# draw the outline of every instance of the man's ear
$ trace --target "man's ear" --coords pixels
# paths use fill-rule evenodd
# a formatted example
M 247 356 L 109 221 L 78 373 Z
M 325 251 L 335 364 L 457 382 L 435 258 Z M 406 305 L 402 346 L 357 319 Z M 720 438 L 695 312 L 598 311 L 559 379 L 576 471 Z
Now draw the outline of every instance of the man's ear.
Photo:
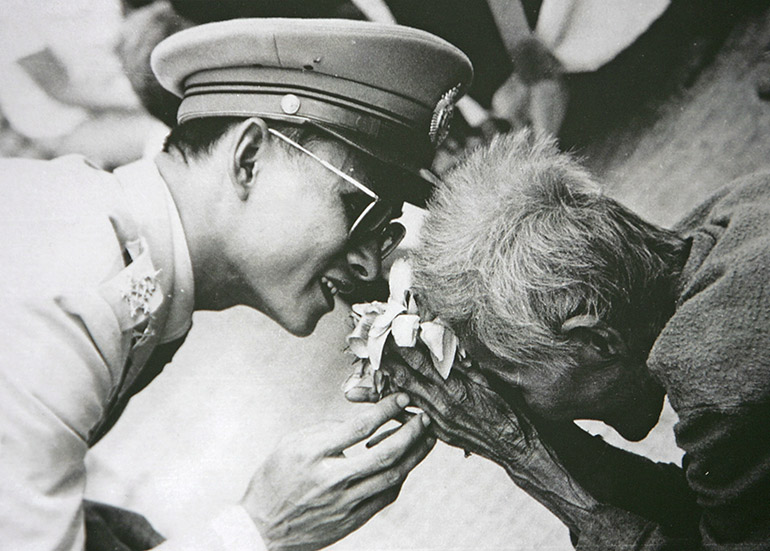
M 238 196 L 242 200 L 246 200 L 250 193 L 258 167 L 257 163 L 258 153 L 266 142 L 269 135 L 267 125 L 262 118 L 253 117 L 241 123 L 237 128 L 234 138 L 234 145 L 229 165 L 229 176 Z
M 587 360 L 598 362 L 614 359 L 627 355 L 628 351 L 627 343 L 619 331 L 604 322 L 594 315 L 580 315 L 569 318 L 562 324 L 561 332 L 574 343 L 578 344 Z

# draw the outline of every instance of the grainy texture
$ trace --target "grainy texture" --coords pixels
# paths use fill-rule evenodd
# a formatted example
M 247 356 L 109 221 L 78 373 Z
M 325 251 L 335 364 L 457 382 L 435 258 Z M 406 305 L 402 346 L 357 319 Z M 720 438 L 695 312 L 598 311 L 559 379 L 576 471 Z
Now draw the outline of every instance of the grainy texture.
M 770 124 L 770 101 L 760 98 L 759 88 L 770 76 L 770 10 L 739 24 L 725 42 L 712 64 L 706 67 L 691 87 L 681 89 L 647 116 L 635 119 L 623 128 L 579 151 L 589 159 L 589 165 L 610 183 L 609 192 L 651 220 L 664 225 L 672 225 L 688 210 L 717 189 L 737 177 L 768 166 L 770 162 L 770 140 L 766 137 Z
M 322 418 L 341 417 L 358 407 L 344 403 L 339 387 L 349 372 L 350 359 L 342 353 L 343 336 L 349 328 L 341 308 L 322 323 L 316 335 L 302 341 L 289 336 L 263 317 L 241 308 L 218 314 L 197 314 L 192 335 L 165 372 L 132 402 L 116 428 L 95 448 L 91 463 L 91 496 L 144 513 L 163 534 L 179 533 L 212 515 L 222 505 L 241 496 L 253 468 L 285 431 Z M 737 27 L 714 60 L 687 89 L 681 90 L 654 112 L 582 150 L 594 168 L 613 182 L 609 192 L 657 222 L 671 224 L 693 205 L 733 177 L 769 164 L 770 142 L 766 136 L 770 121 L 770 103 L 759 98 L 755 87 L 758 78 L 766 78 L 769 70 L 770 17 L 767 13 Z M 502 470 L 475 456 L 465 460 L 460 451 L 440 445 L 406 482 L 400 500 L 360 530 L 336 545 L 335 549 L 511 550 L 571 550 L 566 530 L 548 513 L 509 482 Z M 674 461 L 679 456 L 669 433 L 675 418 L 667 410 L 658 430 L 634 448 L 655 458 Z

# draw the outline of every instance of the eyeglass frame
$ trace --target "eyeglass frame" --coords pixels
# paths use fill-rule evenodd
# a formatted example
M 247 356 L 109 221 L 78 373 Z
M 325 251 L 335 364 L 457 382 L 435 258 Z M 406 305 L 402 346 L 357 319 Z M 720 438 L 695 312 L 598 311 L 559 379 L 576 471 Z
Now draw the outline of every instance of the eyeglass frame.
M 272 128 L 267 128 L 268 132 L 283 142 L 305 154 L 320 164 L 325 168 L 357 189 L 372 199 L 372 200 L 356 219 L 351 226 L 348 232 L 348 239 L 352 241 L 355 237 L 355 231 L 361 223 L 382 199 L 379 195 L 368 187 L 300 144 L 282 133 Z M 376 228 L 367 232 L 379 238 L 388 229 L 392 226 L 399 227 L 401 235 L 394 244 L 384 251 L 380 250 L 381 258 L 387 257 L 397 246 L 404 237 L 405 230 L 401 224 L 391 219 L 380 228 Z

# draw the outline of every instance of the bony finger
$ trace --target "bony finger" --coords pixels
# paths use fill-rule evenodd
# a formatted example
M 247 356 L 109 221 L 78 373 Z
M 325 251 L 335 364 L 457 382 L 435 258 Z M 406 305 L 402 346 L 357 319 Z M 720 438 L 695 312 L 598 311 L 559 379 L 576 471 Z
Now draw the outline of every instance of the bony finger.
M 409 396 L 404 393 L 397 393 L 384 398 L 357 417 L 340 424 L 332 430 L 331 434 L 327 435 L 327 453 L 334 455 L 374 434 L 378 428 L 401 413 L 409 403 Z
M 425 431 L 430 421 L 426 415 L 421 414 L 414 417 L 378 445 L 363 453 L 351 459 L 348 466 L 354 478 L 362 478 L 375 472 L 387 469 L 400 461 L 418 441 Z
M 394 465 L 388 469 L 376 473 L 369 477 L 365 478 L 349 488 L 347 492 L 350 501 L 365 500 L 370 496 L 376 495 L 394 488 L 399 488 L 409 474 L 428 454 L 433 448 L 436 442 L 436 438 L 430 435 L 411 447 L 407 453 Z
M 387 369 L 390 375 L 390 380 L 394 387 L 409 394 L 415 405 L 423 409 L 432 404 L 440 404 L 444 402 L 446 397 L 450 392 L 447 383 L 435 369 L 432 365 L 422 367 L 420 372 L 405 362 L 400 361 L 387 364 Z M 419 357 L 421 353 L 402 348 L 403 355 L 414 354 Z M 414 365 L 420 363 L 415 360 Z
M 343 393 L 348 401 L 356 403 L 372 403 L 376 402 L 379 396 L 373 389 L 368 387 L 354 386 Z
M 436 383 L 441 383 L 444 381 L 436 368 L 435 368 L 430 356 L 419 349 L 402 348 L 398 351 L 404 362 L 413 370 L 419 373 L 425 377 L 430 381 Z
M 377 434 L 366 443 L 366 448 L 372 448 L 396 432 L 401 427 L 394 427 Z M 414 413 L 406 409 L 393 418 L 402 425 L 406 424 L 411 419 L 421 412 Z
M 393 434 L 397 431 L 399 427 L 394 428 L 390 429 L 377 434 L 366 443 L 366 448 L 371 448 L 375 446 Z

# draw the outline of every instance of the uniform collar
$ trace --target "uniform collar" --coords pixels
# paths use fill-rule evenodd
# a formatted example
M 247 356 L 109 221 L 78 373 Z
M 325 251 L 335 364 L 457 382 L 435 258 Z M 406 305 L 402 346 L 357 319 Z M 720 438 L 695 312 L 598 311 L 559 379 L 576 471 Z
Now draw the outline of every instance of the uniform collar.
M 146 239 L 154 265 L 160 270 L 159 276 L 165 283 L 165 295 L 171 300 L 169 314 L 159 342 L 165 343 L 179 338 L 188 332 L 191 326 L 194 303 L 194 285 L 192 265 L 183 226 L 175 203 L 171 194 L 155 163 L 151 160 L 144 159 L 115 169 L 114 174 L 122 186 L 129 209 L 142 235 Z M 173 249 L 170 255 L 153 253 L 165 249 L 162 243 L 170 238 Z

